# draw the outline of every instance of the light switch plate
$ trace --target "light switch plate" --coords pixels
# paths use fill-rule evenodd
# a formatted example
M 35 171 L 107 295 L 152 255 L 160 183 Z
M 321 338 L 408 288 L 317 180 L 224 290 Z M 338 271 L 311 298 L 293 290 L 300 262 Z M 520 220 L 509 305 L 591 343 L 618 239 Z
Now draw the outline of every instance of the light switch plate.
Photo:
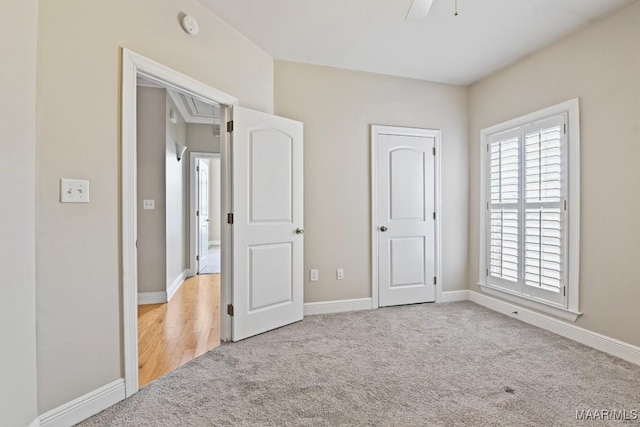
M 60 180 L 60 199 L 61 203 L 89 203 L 89 180 L 63 179 Z
M 151 199 L 144 199 L 143 202 L 143 209 L 147 210 L 151 210 L 155 209 L 155 200 Z
M 312 282 L 318 281 L 319 279 L 319 271 L 316 269 L 311 269 L 310 272 L 310 279 L 308 279 Z

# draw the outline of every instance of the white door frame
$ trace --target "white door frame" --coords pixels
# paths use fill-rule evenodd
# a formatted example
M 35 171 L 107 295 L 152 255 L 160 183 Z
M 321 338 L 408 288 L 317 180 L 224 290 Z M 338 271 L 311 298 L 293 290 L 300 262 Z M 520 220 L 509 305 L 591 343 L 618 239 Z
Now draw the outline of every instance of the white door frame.
M 194 173 L 197 159 L 220 159 L 221 157 L 220 153 L 194 152 L 190 152 L 190 176 L 189 181 L 190 191 L 189 189 L 190 199 L 189 227 L 190 233 L 190 248 L 189 263 L 190 273 L 193 277 L 198 274 L 198 265 L 196 261 L 196 257 L 198 254 L 198 222 L 196 218 L 196 214 L 198 201 L 197 192 L 197 184 Z M 223 212 L 227 212 L 221 206 L 220 219 L 222 223 L 224 217 Z M 221 182 L 216 183 L 222 187 Z M 221 232 L 223 227 L 221 223 Z M 221 204 L 222 206 L 222 197 L 221 199 Z M 222 176 L 222 171 L 220 175 Z
M 121 133 L 122 153 L 121 190 L 122 240 L 121 244 L 122 264 L 122 311 L 124 374 L 126 396 L 129 397 L 138 391 L 138 335 L 137 308 L 137 254 L 136 250 L 137 228 L 137 193 L 136 189 L 137 175 L 136 165 L 137 131 L 137 78 L 142 77 L 165 87 L 183 92 L 209 103 L 217 103 L 221 105 L 221 124 L 230 120 L 232 106 L 238 105 L 238 100 L 231 96 L 130 50 L 122 48 L 122 124 Z M 231 235 L 229 227 L 221 226 L 223 257 L 226 261 L 221 266 L 222 272 L 221 295 L 221 340 L 231 339 L 231 319 L 227 316 L 224 308 L 231 303 L 231 276 L 226 272 L 231 272 L 231 251 L 227 252 L 231 245 Z M 223 212 L 231 212 L 230 142 L 227 132 L 221 132 L 221 208 Z
M 435 169 L 434 174 L 436 219 L 435 224 L 435 275 L 437 279 L 435 287 L 435 303 L 441 302 L 442 286 L 442 276 L 441 201 L 441 130 L 390 126 L 372 125 L 371 130 L 371 215 L 372 221 L 371 225 L 372 259 L 372 308 L 379 308 L 378 240 L 379 226 L 378 209 L 378 135 L 387 134 L 423 137 L 433 137 L 435 141 Z

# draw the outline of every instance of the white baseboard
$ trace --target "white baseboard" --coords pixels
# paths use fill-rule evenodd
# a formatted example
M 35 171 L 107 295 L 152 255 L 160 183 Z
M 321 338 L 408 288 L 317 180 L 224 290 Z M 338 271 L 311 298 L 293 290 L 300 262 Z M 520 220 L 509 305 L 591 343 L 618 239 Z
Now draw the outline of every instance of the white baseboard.
M 467 301 L 469 298 L 468 290 L 460 290 L 458 291 L 450 291 L 442 292 L 440 301 L 441 303 L 454 302 Z
M 524 322 L 552 332 L 593 348 L 620 358 L 635 364 L 640 365 L 640 347 L 594 332 L 585 329 L 572 324 L 522 307 L 517 305 L 494 298 L 474 291 L 468 291 L 469 295 L 469 300 L 483 306 L 495 311 L 518 319 Z
M 209 242 L 209 246 L 219 246 L 221 245 L 221 241 L 219 240 L 210 240 Z
M 171 299 L 175 294 L 184 282 L 189 273 L 189 269 L 184 269 L 178 276 L 169 287 L 167 290 L 167 302 L 171 300 Z
M 365 310 L 372 309 L 372 298 L 361 298 L 357 299 L 341 300 L 322 302 L 304 303 L 304 316 L 323 314 L 343 312 Z
M 38 418 L 41 427 L 68 427 L 76 424 L 124 399 L 125 397 L 125 385 L 123 379 L 119 379 L 59 407 L 47 412 Z
M 41 419 L 37 418 L 31 422 L 28 426 L 29 427 L 40 427 L 40 420 Z
M 142 293 L 138 293 L 138 305 L 155 304 L 164 303 L 168 302 L 167 297 L 167 292 L 144 292 Z

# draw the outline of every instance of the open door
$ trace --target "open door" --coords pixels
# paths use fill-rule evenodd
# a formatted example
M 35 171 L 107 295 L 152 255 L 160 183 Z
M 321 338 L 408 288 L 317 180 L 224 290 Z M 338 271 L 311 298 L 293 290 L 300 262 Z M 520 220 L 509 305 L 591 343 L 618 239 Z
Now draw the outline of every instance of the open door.
M 236 341 L 301 320 L 303 313 L 303 123 L 239 107 L 233 107 L 232 153 L 233 197 L 233 223 L 232 227 L 233 255 L 232 299 L 233 303 L 232 340 Z
M 198 186 L 197 196 L 198 194 L 198 209 L 197 213 L 198 223 L 198 273 L 201 273 L 203 269 L 207 267 L 208 263 L 209 228 L 209 163 L 198 158 L 197 162 Z

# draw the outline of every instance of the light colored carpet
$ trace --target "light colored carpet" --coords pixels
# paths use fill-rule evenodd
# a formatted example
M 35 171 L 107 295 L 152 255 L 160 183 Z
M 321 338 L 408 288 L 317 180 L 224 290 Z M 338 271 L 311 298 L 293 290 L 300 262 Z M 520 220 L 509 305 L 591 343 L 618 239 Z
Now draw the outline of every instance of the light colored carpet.
M 470 302 L 445 304 L 430 304 L 387 308 L 369 311 L 307 317 L 304 321 L 237 343 L 223 345 L 143 388 L 139 393 L 84 422 L 83 426 L 501 426 L 611 425 L 606 422 L 576 422 L 576 410 L 613 409 L 640 410 L 640 367 L 491 311 Z M 628 424 L 640 425 L 640 420 Z

